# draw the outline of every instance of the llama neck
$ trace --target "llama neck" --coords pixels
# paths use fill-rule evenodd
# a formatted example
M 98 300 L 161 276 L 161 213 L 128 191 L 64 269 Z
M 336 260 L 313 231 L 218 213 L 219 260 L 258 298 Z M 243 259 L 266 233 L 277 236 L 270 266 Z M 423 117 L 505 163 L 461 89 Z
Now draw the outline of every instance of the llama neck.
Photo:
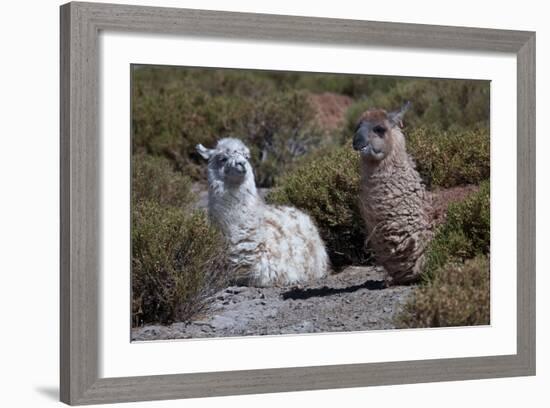
M 209 213 L 210 217 L 221 229 L 223 233 L 231 238 L 241 230 L 253 227 L 259 223 L 261 209 L 264 204 L 262 199 L 259 195 L 256 188 L 253 177 L 247 177 L 244 182 L 238 185 L 228 185 L 221 181 L 212 179 L 209 183 Z

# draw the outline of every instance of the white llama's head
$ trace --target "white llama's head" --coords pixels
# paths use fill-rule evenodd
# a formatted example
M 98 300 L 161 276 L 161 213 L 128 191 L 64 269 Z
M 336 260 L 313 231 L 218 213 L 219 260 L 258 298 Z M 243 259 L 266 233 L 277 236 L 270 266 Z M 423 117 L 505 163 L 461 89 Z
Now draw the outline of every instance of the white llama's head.
M 223 138 L 218 141 L 215 149 L 209 149 L 200 144 L 196 146 L 196 150 L 204 159 L 208 160 L 208 176 L 210 181 L 218 181 L 230 186 L 237 186 L 242 184 L 247 181 L 253 181 L 254 177 L 253 170 L 249 161 L 250 157 L 250 151 L 241 140 L 234 138 Z
M 411 103 L 406 102 L 399 111 L 387 112 L 382 109 L 370 109 L 363 113 L 358 122 L 353 139 L 353 148 L 360 152 L 361 156 L 370 161 L 375 162 L 380 162 L 391 154 L 396 149 L 404 149 L 405 145 L 404 137 L 400 130 L 402 126 L 402 120 Z

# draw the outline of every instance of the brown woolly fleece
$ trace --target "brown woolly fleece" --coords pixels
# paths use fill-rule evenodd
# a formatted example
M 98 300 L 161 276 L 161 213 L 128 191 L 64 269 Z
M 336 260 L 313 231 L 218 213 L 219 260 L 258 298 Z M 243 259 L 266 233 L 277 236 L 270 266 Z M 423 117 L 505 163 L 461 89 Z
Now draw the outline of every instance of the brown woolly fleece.
M 426 192 L 414 163 L 406 151 L 404 135 L 397 126 L 388 131 L 387 142 L 391 144 L 391 152 L 382 160 L 376 161 L 361 157 L 362 176 L 360 198 L 362 214 L 366 224 L 368 235 L 366 244 L 373 249 L 377 260 L 387 271 L 389 284 L 400 284 L 414 282 L 420 277 L 424 263 L 424 252 L 432 236 L 429 217 L 431 205 L 429 196 Z

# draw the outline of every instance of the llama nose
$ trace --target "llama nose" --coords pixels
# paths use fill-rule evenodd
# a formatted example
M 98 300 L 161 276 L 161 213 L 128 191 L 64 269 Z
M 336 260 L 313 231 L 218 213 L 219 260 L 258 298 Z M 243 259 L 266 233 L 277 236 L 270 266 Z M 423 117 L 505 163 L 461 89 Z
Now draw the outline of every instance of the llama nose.
M 356 133 L 354 136 L 352 145 L 354 150 L 360 150 L 367 145 L 365 139 L 361 133 Z
M 236 170 L 241 173 L 245 173 L 246 170 L 245 165 L 243 162 L 237 162 L 235 165 Z
M 246 173 L 246 167 L 244 162 L 240 161 L 234 161 L 230 163 L 228 167 L 226 167 L 225 171 L 227 174 L 242 175 Z

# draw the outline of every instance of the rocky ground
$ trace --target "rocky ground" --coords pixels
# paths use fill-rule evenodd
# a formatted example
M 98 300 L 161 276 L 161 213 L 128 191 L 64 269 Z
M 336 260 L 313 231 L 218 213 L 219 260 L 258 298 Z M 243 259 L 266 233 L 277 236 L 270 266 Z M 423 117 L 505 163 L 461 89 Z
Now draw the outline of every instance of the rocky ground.
M 202 316 L 193 321 L 175 323 L 169 326 L 151 325 L 132 329 L 132 341 L 260 335 L 356 331 L 394 328 L 393 318 L 412 291 L 414 287 L 404 286 L 385 288 L 382 271 L 373 267 L 350 267 L 339 273 L 302 287 L 271 288 L 229 287 L 217 293 L 210 309 Z

